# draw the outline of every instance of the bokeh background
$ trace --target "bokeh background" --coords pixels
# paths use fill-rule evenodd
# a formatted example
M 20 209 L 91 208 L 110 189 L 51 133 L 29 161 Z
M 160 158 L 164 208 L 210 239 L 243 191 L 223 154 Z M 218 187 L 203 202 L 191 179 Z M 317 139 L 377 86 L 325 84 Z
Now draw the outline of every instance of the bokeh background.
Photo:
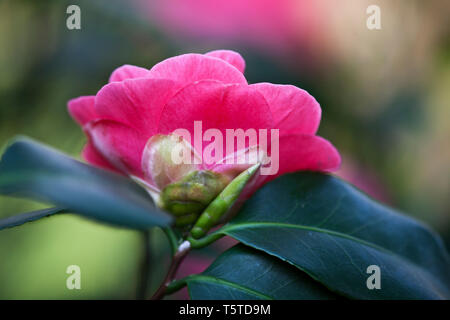
M 450 245 L 450 36 L 450 2 L 437 0 L 428 1 L 412 0 L 381 1 L 325 0 L 314 1 L 292 0 L 132 0 L 87 0 L 83 1 L 47 0 L 0 0 L 0 149 L 16 134 L 28 135 L 78 157 L 86 138 L 67 113 L 66 104 L 71 97 L 94 94 L 104 85 L 113 69 L 126 63 L 149 68 L 156 63 L 173 55 L 225 48 L 239 51 L 247 61 L 246 76 L 250 83 L 265 81 L 296 85 L 310 92 L 321 104 L 323 114 L 319 134 L 333 142 L 343 155 L 343 165 L 338 174 L 375 198 L 431 225 Z M 72 215 L 53 217 L 0 232 L 0 299 L 132 299 L 136 297 L 143 250 L 143 236 L 138 232 L 101 225 Z M 154 288 L 161 280 L 162 272 L 168 261 L 168 246 L 160 231 L 153 230 L 150 237 L 153 265 L 150 287 Z M 183 274 L 202 271 L 216 254 L 231 243 L 226 241 L 198 253 L 186 263 Z M 46 206 L 29 201 L 0 197 L 0 218 Z M 65 269 L 72 264 L 81 266 L 82 290 L 67 290 Z M 68 30 L 66 8 L 71 3 L 81 7 L 81 30 Z M 381 7 L 381 30 L 368 30 L 366 8 L 372 3 Z

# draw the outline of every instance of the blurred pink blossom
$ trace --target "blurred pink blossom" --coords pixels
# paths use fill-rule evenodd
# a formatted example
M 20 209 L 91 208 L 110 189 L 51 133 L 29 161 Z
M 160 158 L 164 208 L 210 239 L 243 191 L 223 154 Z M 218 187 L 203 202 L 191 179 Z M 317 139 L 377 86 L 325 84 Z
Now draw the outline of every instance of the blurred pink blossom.
M 266 51 L 280 53 L 307 51 L 321 52 L 319 50 L 311 50 L 323 44 L 322 41 L 326 34 L 323 23 L 326 18 L 321 9 L 324 5 L 315 1 L 293 0 L 232 0 L 222 1 L 200 0 L 158 0 L 154 1 L 138 0 L 141 6 L 149 16 L 151 22 L 175 38 L 186 38 L 205 40 L 218 45 L 231 45 L 240 44 L 246 47 L 252 46 Z

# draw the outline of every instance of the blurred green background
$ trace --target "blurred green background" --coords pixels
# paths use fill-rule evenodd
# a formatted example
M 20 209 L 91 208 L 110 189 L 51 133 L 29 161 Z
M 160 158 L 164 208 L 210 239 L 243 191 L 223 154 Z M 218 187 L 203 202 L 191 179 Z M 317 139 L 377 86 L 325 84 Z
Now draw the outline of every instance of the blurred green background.
M 0 147 L 17 134 L 28 135 L 78 157 L 85 140 L 80 128 L 69 117 L 65 104 L 73 97 L 95 94 L 107 81 L 111 71 L 125 63 L 149 68 L 157 62 L 177 54 L 224 48 L 238 50 L 247 61 L 246 75 L 249 82 L 290 83 L 307 90 L 320 102 L 323 112 L 319 134 L 333 142 L 343 156 L 343 166 L 338 174 L 376 198 L 428 223 L 443 236 L 448 246 L 450 242 L 450 47 L 449 4 L 445 1 L 360 1 L 357 5 L 349 0 L 338 2 L 323 0 L 315 7 L 303 1 L 266 1 L 266 7 L 272 5 L 284 10 L 270 10 L 271 14 L 281 15 L 273 26 L 257 7 L 241 7 L 237 1 L 228 1 L 235 15 L 225 15 L 228 6 L 189 12 L 178 1 L 120 0 L 67 1 L 63 0 L 0 0 Z M 135 299 L 142 253 L 142 236 L 138 232 L 101 225 L 72 215 L 53 217 L 0 232 L 0 299 Z M 168 247 L 160 231 L 151 234 L 152 258 L 156 265 L 152 270 L 151 286 L 158 284 L 168 260 Z M 46 206 L 28 201 L 0 196 L 0 218 Z M 72 264 L 80 265 L 82 275 L 82 290 L 67 290 L 65 269 Z M 382 30 L 368 30 L 366 8 L 371 3 L 381 7 Z M 81 7 L 81 30 L 68 30 L 66 8 L 71 3 Z M 188 264 L 188 270 L 200 271 L 215 253 L 208 249 Z M 280 27 L 286 12 L 300 12 L 300 18 Z M 235 33 L 223 33 L 231 28 L 223 21 L 239 27 Z

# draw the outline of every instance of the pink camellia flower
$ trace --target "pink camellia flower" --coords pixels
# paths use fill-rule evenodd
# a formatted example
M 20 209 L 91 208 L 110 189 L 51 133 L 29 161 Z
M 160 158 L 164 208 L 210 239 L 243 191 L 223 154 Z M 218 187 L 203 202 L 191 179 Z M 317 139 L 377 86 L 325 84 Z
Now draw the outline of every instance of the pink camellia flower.
M 338 168 L 341 160 L 338 152 L 327 140 L 315 135 L 320 122 L 321 110 L 316 100 L 305 91 L 294 86 L 266 83 L 248 84 L 243 74 L 245 63 L 242 57 L 235 51 L 220 50 L 202 54 L 186 54 L 170 58 L 159 63 L 149 70 L 134 66 L 127 65 L 120 67 L 113 72 L 108 83 L 94 96 L 84 96 L 69 101 L 68 106 L 71 116 L 80 124 L 87 135 L 88 141 L 81 155 L 91 164 L 129 176 L 142 183 L 155 194 L 181 180 L 199 179 L 193 172 L 206 171 L 213 173 L 202 180 L 212 190 L 212 196 L 216 195 L 228 182 L 251 165 L 223 161 L 251 154 L 255 143 L 250 142 L 243 146 L 238 144 L 231 149 L 225 147 L 215 152 L 221 156 L 210 162 L 175 163 L 169 156 L 172 149 L 176 147 L 198 161 L 210 147 L 209 143 L 186 140 L 176 135 L 179 139 L 173 139 L 175 131 L 182 130 L 195 138 L 197 124 L 201 124 L 203 132 L 227 135 L 227 130 L 266 130 L 279 129 L 276 141 L 277 161 L 275 174 L 260 176 L 251 184 L 251 190 L 247 190 L 248 195 L 264 183 L 284 173 L 305 170 L 328 172 Z M 170 194 L 185 195 L 187 191 L 171 188 Z M 267 150 L 273 149 L 274 140 L 269 140 Z

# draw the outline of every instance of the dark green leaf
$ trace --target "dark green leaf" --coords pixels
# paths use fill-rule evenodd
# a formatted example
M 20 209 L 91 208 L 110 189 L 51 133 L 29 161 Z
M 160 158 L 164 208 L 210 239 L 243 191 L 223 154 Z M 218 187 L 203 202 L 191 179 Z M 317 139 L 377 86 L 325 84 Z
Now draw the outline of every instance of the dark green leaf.
M 221 231 L 250 246 L 264 251 L 296 266 L 332 290 L 351 298 L 370 299 L 433 299 L 450 298 L 450 264 L 448 255 L 439 237 L 425 226 L 418 222 L 374 201 L 343 181 L 332 176 L 315 173 L 302 172 L 283 176 L 266 185 L 253 196 L 244 206 L 239 214 L 227 225 Z M 378 265 L 381 271 L 381 289 L 368 289 L 366 282 L 369 276 L 366 269 L 371 265 Z
M 145 229 L 156 225 L 165 226 L 171 222 L 171 216 L 157 209 L 147 192 L 128 178 L 82 163 L 46 146 L 28 139 L 21 138 L 16 140 L 6 150 L 0 163 L 0 194 L 25 197 L 40 201 L 49 202 L 73 212 L 99 221 L 130 228 Z
M 297 300 L 312 299 L 335 299 L 339 297 L 301 271 L 296 268 L 260 251 L 241 245 L 237 245 L 219 256 L 207 270 L 201 274 L 188 277 L 187 282 L 190 295 L 192 299 L 218 299 L 222 300 L 235 299 L 293 299 Z
M 46 217 L 59 213 L 63 213 L 67 211 L 63 208 L 54 207 L 56 208 L 50 208 L 19 214 L 0 220 L 0 230 L 17 226 L 21 225 L 25 223 L 30 222 Z

